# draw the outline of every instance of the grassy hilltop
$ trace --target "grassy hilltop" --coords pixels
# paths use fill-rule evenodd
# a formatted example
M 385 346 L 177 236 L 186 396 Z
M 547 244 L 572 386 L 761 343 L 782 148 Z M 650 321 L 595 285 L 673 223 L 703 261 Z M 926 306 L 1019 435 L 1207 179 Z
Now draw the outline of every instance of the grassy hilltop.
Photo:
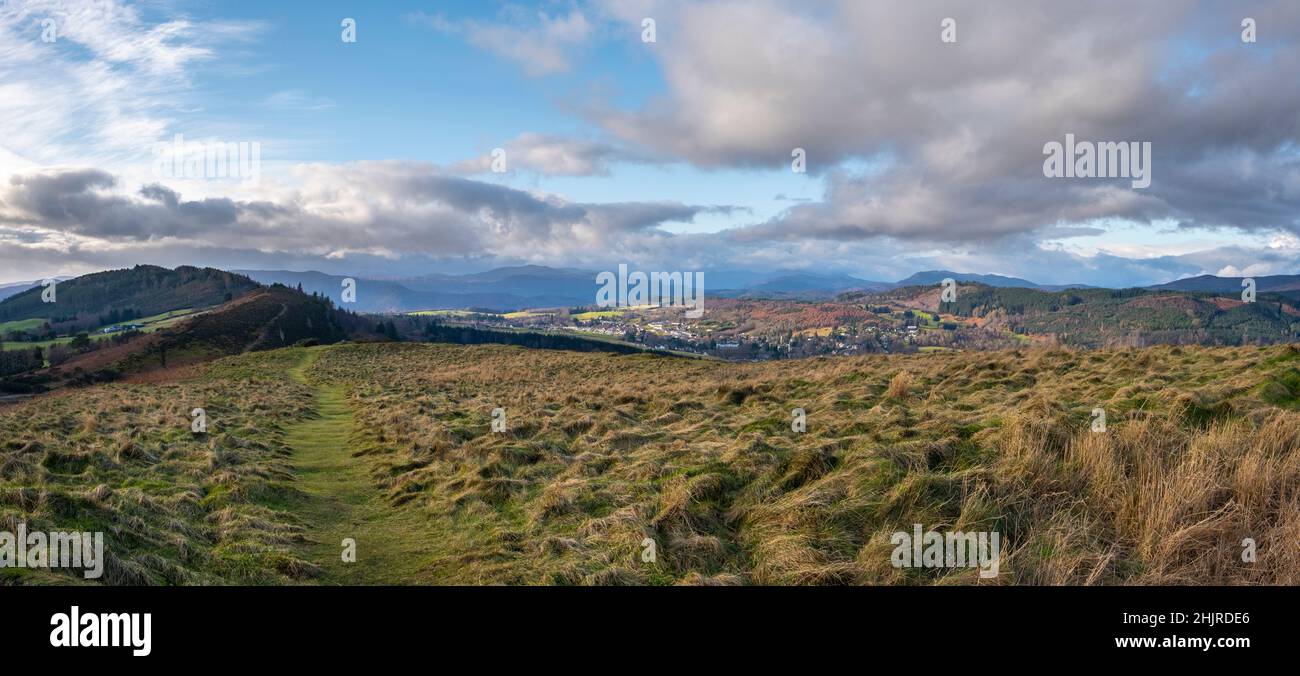
M 104 530 L 111 555 L 105 583 L 185 583 L 838 584 L 1297 584 L 1300 576 L 1300 354 L 1294 346 L 1103 351 L 1034 350 L 731 363 L 639 355 L 585 354 L 494 346 L 367 344 L 285 349 L 222 359 L 171 382 L 97 385 L 0 408 L 0 530 L 25 519 L 30 527 Z M 889 536 L 916 523 L 935 530 L 999 531 L 1003 539 L 1000 577 L 981 581 L 975 569 L 895 569 Z M 74 581 L 63 574 L 4 571 L 18 582 Z M 191 435 L 189 412 L 205 407 L 211 433 Z M 357 564 L 339 561 L 339 536 L 357 539 Z M 791 431 L 791 409 L 807 411 L 807 432 Z M 1257 541 L 1258 561 L 1242 563 L 1242 539 Z M 1089 431 L 1095 407 L 1106 411 L 1107 431 Z M 505 408 L 506 432 L 491 431 L 492 410 Z M 642 561 L 644 539 L 656 542 L 656 561 Z M 348 467 L 346 473 L 312 474 L 319 467 Z

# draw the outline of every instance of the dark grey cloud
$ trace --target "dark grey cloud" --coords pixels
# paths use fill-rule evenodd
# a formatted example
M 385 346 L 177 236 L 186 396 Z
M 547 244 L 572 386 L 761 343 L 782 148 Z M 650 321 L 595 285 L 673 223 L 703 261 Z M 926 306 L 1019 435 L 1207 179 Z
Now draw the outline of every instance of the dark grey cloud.
M 146 201 L 138 201 L 107 190 L 118 185 L 117 179 L 106 172 L 91 168 L 12 176 L 9 187 L 1 199 L 14 211 L 5 215 L 5 220 L 27 222 L 70 233 L 110 240 L 143 240 L 179 236 L 194 236 L 237 223 L 242 210 L 260 208 L 255 204 L 241 204 L 226 198 L 208 198 L 196 201 L 182 201 L 176 193 L 160 185 L 148 185 L 139 191 Z
M 179 205 L 179 195 L 174 191 L 160 184 L 151 184 L 143 187 L 139 190 L 140 195 L 150 200 L 161 203 L 169 207 L 174 208 Z
M 664 224 L 689 222 L 701 214 L 728 210 L 732 207 L 659 202 L 580 203 L 497 184 L 441 174 L 436 166 L 419 163 L 381 162 L 334 166 L 321 165 L 305 168 L 303 186 L 282 192 L 274 201 L 240 201 L 218 196 L 190 201 L 161 183 L 144 185 L 133 197 L 110 189 L 121 187 L 113 176 L 98 170 L 55 170 L 13 177 L 0 196 L 0 222 L 113 243 L 191 238 L 208 246 L 254 247 L 265 250 L 295 251 L 318 255 L 343 254 L 530 257 L 542 254 L 562 257 L 623 247 L 630 238 L 670 239 Z

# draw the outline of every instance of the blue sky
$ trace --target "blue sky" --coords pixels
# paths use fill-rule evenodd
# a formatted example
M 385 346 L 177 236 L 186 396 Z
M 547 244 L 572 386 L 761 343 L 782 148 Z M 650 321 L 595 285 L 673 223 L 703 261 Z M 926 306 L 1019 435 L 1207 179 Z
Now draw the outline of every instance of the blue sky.
M 1298 273 L 1300 176 L 1296 160 L 1300 11 L 1287 2 L 1258 2 L 1245 9 L 1191 0 L 1163 0 L 1136 9 L 1108 0 L 1084 8 L 1010 3 L 886 3 L 828 0 L 813 11 L 793 0 L 638 0 L 513 2 L 120 2 L 34 0 L 4 4 L 0 18 L 0 282 L 149 262 L 399 276 L 529 263 L 604 269 L 621 262 L 662 269 L 801 269 L 893 280 L 925 268 L 1014 275 L 1045 283 L 1146 284 L 1199 274 Z M 1043 175 L 1041 147 L 1067 133 L 1099 141 L 1150 141 L 1153 148 L 1152 185 L 1143 191 L 1109 178 L 1055 180 Z M 192 143 L 258 143 L 259 179 L 158 176 L 154 148 L 180 134 Z M 1242 42 L 1240 22 L 1247 10 L 1259 24 L 1257 43 Z M 940 41 L 940 19 L 957 18 L 957 42 Z M 505 149 L 508 171 L 489 171 L 490 153 Z M 791 171 L 792 149 L 806 151 L 807 173 Z M 356 43 L 341 40 L 344 18 L 356 20 Z M 641 40 L 646 17 L 656 21 L 656 41 Z M 47 18 L 58 28 L 55 41 L 42 39 Z
M 194 124 L 219 126 L 231 116 L 255 122 L 254 135 L 293 141 L 285 159 L 306 162 L 343 162 L 382 159 L 424 161 L 447 165 L 485 154 L 523 133 L 592 136 L 600 132 L 575 112 L 594 96 L 632 109 L 665 92 L 660 72 L 640 38 L 640 26 L 593 28 L 591 41 L 576 49 L 570 69 L 534 78 L 516 63 L 475 48 L 464 36 L 442 32 L 429 26 L 434 16 L 450 22 L 495 22 L 526 8 L 482 2 L 395 2 L 358 9 L 357 3 L 221 3 L 219 18 L 255 21 L 266 27 L 246 61 L 254 69 L 233 75 L 221 67 L 204 68 L 195 79 L 197 90 L 206 92 Z M 578 201 L 677 200 L 690 203 L 724 202 L 747 209 L 732 216 L 704 216 L 691 223 L 669 224 L 672 230 L 704 232 L 751 220 L 770 219 L 789 204 L 779 197 L 814 199 L 822 194 L 817 181 L 793 174 L 784 166 L 738 170 L 698 169 L 684 162 L 656 166 L 627 162 L 608 175 L 571 177 L 532 172 L 498 178 L 508 185 L 558 192 Z M 356 44 L 328 38 L 341 31 L 340 16 L 356 19 L 359 30 Z M 546 3 L 538 11 L 560 18 L 574 11 L 571 7 Z M 205 17 L 199 4 L 195 17 Z

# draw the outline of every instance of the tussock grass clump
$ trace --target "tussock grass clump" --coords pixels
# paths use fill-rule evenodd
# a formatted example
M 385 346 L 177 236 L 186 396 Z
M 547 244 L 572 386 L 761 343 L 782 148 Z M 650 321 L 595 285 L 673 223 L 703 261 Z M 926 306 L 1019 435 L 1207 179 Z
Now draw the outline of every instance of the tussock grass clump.
M 891 398 L 900 399 L 907 397 L 912 387 L 912 375 L 906 371 L 899 371 L 890 381 L 886 391 L 886 395 Z
M 31 531 L 96 531 L 104 533 L 105 568 L 99 583 L 136 585 L 175 584 L 282 583 L 310 575 L 312 565 L 291 555 L 293 541 L 301 537 L 293 515 L 261 505 L 288 490 L 290 473 L 275 428 L 306 413 L 309 390 L 294 384 L 284 374 L 302 356 L 296 350 L 223 359 L 187 381 L 161 384 L 111 384 L 73 390 L 0 408 L 0 530 L 14 531 L 21 522 Z M 0 571 L 0 583 L 83 583 L 80 570 L 7 568 Z M 209 433 L 191 433 L 191 410 L 205 408 Z

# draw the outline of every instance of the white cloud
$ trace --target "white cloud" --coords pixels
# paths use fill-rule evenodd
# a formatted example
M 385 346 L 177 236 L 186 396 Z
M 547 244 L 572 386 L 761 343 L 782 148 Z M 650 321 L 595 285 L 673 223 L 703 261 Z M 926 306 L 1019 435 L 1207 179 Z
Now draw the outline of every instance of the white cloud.
M 519 135 L 503 144 L 508 169 L 530 171 L 550 176 L 604 176 L 610 174 L 612 164 L 618 162 L 646 162 L 647 158 L 618 144 L 596 139 L 568 137 L 527 132 Z M 489 154 L 458 163 L 452 167 L 453 171 L 468 174 L 482 174 L 491 171 L 493 157 Z
M 1214 273 L 1216 276 L 1227 277 L 1242 277 L 1261 276 L 1273 274 L 1281 274 L 1274 272 L 1274 266 L 1263 263 L 1255 263 L 1240 269 L 1234 265 L 1224 266 Z
M 463 35 L 470 44 L 517 63 L 532 75 L 546 75 L 570 70 L 572 63 L 572 52 L 586 43 L 593 30 L 584 13 L 573 9 L 569 14 L 552 16 L 543 11 L 532 14 L 516 11 L 503 23 L 486 23 L 473 20 L 451 21 L 440 15 L 429 15 L 419 11 L 406 16 L 409 21 L 428 26 L 443 33 Z
M 337 106 L 332 100 L 326 97 L 315 96 L 301 89 L 289 89 L 276 92 L 266 97 L 262 102 L 266 107 L 278 110 L 305 111 L 324 110 Z
M 160 21 L 147 21 L 136 8 L 111 0 L 20 0 L 0 4 L 0 151 L 0 158 L 10 158 L 0 169 L 15 170 L 24 162 L 40 165 L 75 164 L 120 168 L 131 163 L 147 165 L 151 144 L 165 138 L 191 87 L 189 70 L 198 63 L 215 58 L 218 49 L 256 34 L 264 27 L 250 22 L 211 22 L 200 24 L 182 18 Z M 41 21 L 53 18 L 57 37 L 54 42 L 43 42 Z
M 651 155 L 682 158 L 704 168 L 787 167 L 793 147 L 807 150 L 809 171 L 827 176 L 827 200 L 791 209 L 786 216 L 737 234 L 751 238 L 844 240 L 887 235 L 901 238 L 982 241 L 1110 216 L 1146 224 L 1171 218 L 1183 227 L 1300 231 L 1300 160 L 1293 151 L 1299 134 L 1300 7 L 1286 0 L 1256 3 L 1251 11 L 1274 35 L 1267 48 L 1244 47 L 1235 37 L 1239 11 L 1210 1 L 1172 0 L 1137 4 L 1116 0 L 1087 3 L 971 3 L 952 0 L 919 3 L 840 0 L 812 5 L 796 0 L 620 2 L 608 10 L 624 22 L 655 16 L 660 43 L 644 52 L 660 62 L 667 91 L 632 109 L 611 104 L 587 108 L 587 115 L 611 134 Z M 1153 142 L 1152 187 L 1136 192 L 1120 181 L 1044 179 L 1042 146 L 1069 133 L 1083 139 Z M 885 173 L 855 177 L 838 170 L 844 162 L 888 160 Z M 940 43 L 939 17 L 957 17 L 958 43 Z

